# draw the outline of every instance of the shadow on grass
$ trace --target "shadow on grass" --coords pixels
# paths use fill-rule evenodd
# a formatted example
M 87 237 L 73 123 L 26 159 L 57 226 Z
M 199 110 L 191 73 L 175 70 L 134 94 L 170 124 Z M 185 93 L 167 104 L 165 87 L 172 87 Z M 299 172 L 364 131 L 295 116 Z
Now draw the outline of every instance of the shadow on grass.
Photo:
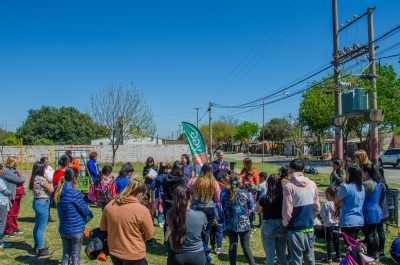
M 217 260 L 221 261 L 225 263 L 229 263 L 229 254 L 222 254 L 218 255 L 212 255 L 213 261 Z M 265 257 L 261 257 L 253 256 L 254 260 L 256 264 L 264 264 L 265 262 Z M 237 257 L 237 262 L 242 262 L 245 264 L 247 264 L 247 260 L 244 255 L 240 254 L 238 254 Z M 210 263 L 213 264 L 213 262 Z
M 38 258 L 37 256 L 32 256 L 27 255 L 23 256 L 19 256 L 15 258 L 15 260 L 21 263 L 32 264 L 43 264 L 54 265 L 59 264 L 61 263 L 57 260 L 54 260 L 51 256 L 49 257 L 42 257 Z
M 33 223 L 35 223 L 35 217 L 18 217 L 18 222 Z
M 17 240 L 16 242 L 12 242 L 12 248 L 15 249 L 26 251 L 28 255 L 32 256 L 36 256 L 36 254 L 34 250 L 32 245 L 27 243 L 26 241 L 18 242 Z

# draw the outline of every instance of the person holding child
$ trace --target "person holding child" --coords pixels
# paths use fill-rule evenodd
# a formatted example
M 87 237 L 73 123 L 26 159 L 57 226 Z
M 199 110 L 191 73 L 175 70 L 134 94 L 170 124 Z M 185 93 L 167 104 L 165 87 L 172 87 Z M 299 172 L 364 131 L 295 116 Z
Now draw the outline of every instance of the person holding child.
M 336 254 L 334 261 L 339 263 L 341 260 L 341 251 L 340 253 L 339 237 L 341 236 L 333 231 L 339 231 L 339 221 L 338 217 L 340 216 L 340 208 L 335 206 L 334 201 L 336 197 L 337 193 L 337 188 L 329 187 L 325 190 L 325 194 L 327 201 L 321 209 L 320 214 L 322 218 L 325 232 L 325 236 L 327 255 L 326 257 L 322 258 L 321 262 L 328 263 L 332 263 L 332 255 L 333 247 L 335 248 Z
M 54 195 L 54 199 L 56 203 L 59 220 L 59 232 L 62 240 L 63 252 L 61 263 L 63 265 L 80 265 L 80 253 L 83 241 L 85 228 L 85 224 L 93 218 L 93 214 L 88 207 L 82 197 L 81 192 L 74 188 L 80 172 L 75 168 L 67 168 L 64 173 L 64 177 L 65 182 L 60 183 Z
M 9 248 L 13 245 L 12 244 L 4 241 L 4 230 L 5 232 L 7 214 L 10 207 L 10 196 L 12 193 L 8 188 L 7 190 L 7 185 L 5 181 L 2 177 L 4 170 L 3 166 L 1 164 L 0 166 L 0 248 Z
M 343 170 L 342 163 L 340 160 L 337 159 L 332 162 L 332 164 L 333 170 L 330 176 L 330 186 L 333 187 L 339 187 L 345 178 L 345 171 Z

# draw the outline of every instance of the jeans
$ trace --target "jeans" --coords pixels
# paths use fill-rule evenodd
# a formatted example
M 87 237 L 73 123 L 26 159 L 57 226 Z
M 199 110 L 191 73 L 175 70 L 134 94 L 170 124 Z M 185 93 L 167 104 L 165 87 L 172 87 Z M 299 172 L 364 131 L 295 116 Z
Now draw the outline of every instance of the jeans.
M 116 257 L 112 255 L 110 255 L 112 263 L 115 265 L 148 265 L 148 263 L 146 259 L 144 258 L 140 260 L 124 260 Z
M 80 263 L 80 254 L 83 241 L 84 233 L 79 233 L 81 234 L 69 235 L 63 235 L 61 234 L 62 243 L 63 247 L 63 254 L 61 264 L 64 265 L 68 265 L 70 264 L 75 265 L 79 265 Z
M 208 245 L 210 235 L 210 231 L 215 217 L 215 212 L 214 207 L 208 207 L 206 208 L 196 208 L 197 211 L 201 211 L 206 215 L 207 219 L 207 225 L 205 231 L 203 232 L 202 233 L 203 244 Z
M 44 235 L 48 221 L 49 213 L 50 199 L 48 198 L 44 199 L 40 198 L 34 198 L 32 207 L 35 212 L 35 225 L 33 231 L 34 245 L 38 245 L 39 250 L 44 248 Z
M 254 265 L 256 264 L 253 257 L 252 252 L 250 248 L 250 231 L 240 232 L 228 231 L 229 243 L 229 255 L 230 265 L 236 265 L 237 254 L 238 242 L 238 236 L 240 239 L 240 241 L 243 252 L 247 260 L 250 265 Z
M 333 247 L 335 248 L 336 254 L 336 258 L 339 259 L 341 255 L 339 243 L 339 239 L 340 235 L 332 232 L 335 231 L 339 231 L 339 227 L 337 226 L 331 226 L 329 227 L 325 227 L 325 235 L 327 254 L 327 258 L 328 260 L 332 260 L 332 255 Z
M 291 265 L 302 265 L 302 261 L 304 257 L 304 265 L 315 265 L 314 246 L 314 233 L 312 232 L 305 233 L 297 231 L 288 231 L 288 238 L 287 236 L 290 252 L 292 262 Z
M 214 225 L 211 227 L 210 234 L 210 244 L 212 248 L 215 248 L 215 244 L 217 244 L 217 248 L 222 248 L 223 234 L 223 232 L 222 225 Z
M 357 237 L 360 230 L 360 227 L 341 227 L 341 232 L 345 233 L 348 236 L 356 240 L 357 240 Z M 357 261 L 358 265 L 363 265 L 363 263 L 362 259 L 360 255 L 361 251 L 359 247 L 355 248 L 353 248 L 351 252 L 351 255 L 354 260 Z M 346 244 L 347 246 L 347 243 Z
M 287 265 L 286 251 L 287 237 L 287 231 L 286 227 L 284 227 L 282 223 L 282 219 L 270 219 L 266 220 L 263 220 L 262 225 L 261 232 L 262 238 L 262 242 L 266 256 L 266 265 L 274 265 L 275 251 L 276 250 L 277 255 L 280 265 Z
M 7 212 L 7 206 L 1 205 L 0 206 L 0 245 L 4 243 L 4 233 L 6 225 Z
M 377 231 L 379 244 L 378 245 L 378 250 L 379 254 L 384 252 L 385 244 L 385 233 L 383 224 L 383 220 L 381 220 L 381 222 L 377 224 Z
M 164 223 L 163 222 L 163 213 L 162 213 L 159 211 L 156 212 L 158 213 L 157 218 L 158 224 Z
M 203 249 L 199 251 L 195 252 L 191 252 L 177 253 L 169 249 L 168 253 L 167 264 L 168 265 L 203 265 L 206 263 L 206 259 L 205 254 Z
M 362 233 L 364 234 L 366 242 L 367 248 L 367 255 L 373 258 L 377 258 L 378 241 L 377 228 L 377 224 L 366 224 L 366 222 L 362 228 Z

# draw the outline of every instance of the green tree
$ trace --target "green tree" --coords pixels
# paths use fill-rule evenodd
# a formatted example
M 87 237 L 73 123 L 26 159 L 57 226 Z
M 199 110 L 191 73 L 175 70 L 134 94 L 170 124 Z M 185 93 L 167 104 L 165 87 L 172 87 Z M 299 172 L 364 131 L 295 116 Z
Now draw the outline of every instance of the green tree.
M 7 146 L 14 146 L 19 144 L 19 142 L 15 135 L 15 133 L 10 132 L 10 134 L 4 141 L 4 145 Z
M 236 127 L 236 132 L 234 136 L 234 139 L 240 141 L 242 146 L 243 142 L 244 143 L 246 147 L 246 152 L 248 151 L 249 143 L 250 140 L 256 136 L 259 132 L 260 127 L 257 123 L 253 123 L 248 121 L 244 121 Z
M 284 150 L 282 148 L 284 140 L 290 136 L 290 125 L 285 118 L 274 118 L 267 122 L 264 126 L 264 139 L 273 143 L 273 147 L 278 147 L 276 148 L 278 152 L 279 153 Z M 261 133 L 259 137 L 260 140 L 262 140 L 262 130 Z M 274 148 L 272 150 L 272 155 L 274 155 Z
M 54 142 L 48 139 L 44 138 L 40 138 L 40 139 L 35 140 L 34 145 L 54 145 Z
M 153 119 L 153 114 L 151 108 L 147 105 L 146 98 L 143 93 L 131 84 L 131 87 L 123 88 L 121 84 L 116 85 L 112 83 L 101 89 L 97 90 L 90 96 L 88 106 L 86 107 L 88 115 L 98 124 L 106 128 L 107 133 L 106 137 L 110 140 L 112 148 L 112 165 L 115 165 L 116 152 L 121 144 L 128 140 L 139 140 L 144 138 L 153 136 L 156 131 L 156 125 Z
M 27 119 L 22 126 L 17 129 L 16 136 L 18 138 L 22 137 L 25 144 L 31 145 L 40 139 L 47 139 L 51 141 L 55 144 L 65 145 L 66 144 L 76 145 L 83 144 L 90 144 L 92 139 L 102 137 L 104 134 L 100 126 L 94 123 L 88 115 L 80 112 L 76 109 L 72 107 L 62 107 L 58 109 L 54 107 L 43 106 L 38 110 L 29 110 Z

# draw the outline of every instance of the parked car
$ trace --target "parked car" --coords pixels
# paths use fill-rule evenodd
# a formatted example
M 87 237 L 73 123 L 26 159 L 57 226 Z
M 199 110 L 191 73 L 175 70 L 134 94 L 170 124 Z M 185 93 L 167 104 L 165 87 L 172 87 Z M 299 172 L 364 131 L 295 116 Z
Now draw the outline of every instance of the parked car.
M 380 165 L 393 165 L 391 166 L 400 168 L 400 148 L 391 148 L 393 149 L 388 149 L 385 153 L 379 156 L 379 161 Z

